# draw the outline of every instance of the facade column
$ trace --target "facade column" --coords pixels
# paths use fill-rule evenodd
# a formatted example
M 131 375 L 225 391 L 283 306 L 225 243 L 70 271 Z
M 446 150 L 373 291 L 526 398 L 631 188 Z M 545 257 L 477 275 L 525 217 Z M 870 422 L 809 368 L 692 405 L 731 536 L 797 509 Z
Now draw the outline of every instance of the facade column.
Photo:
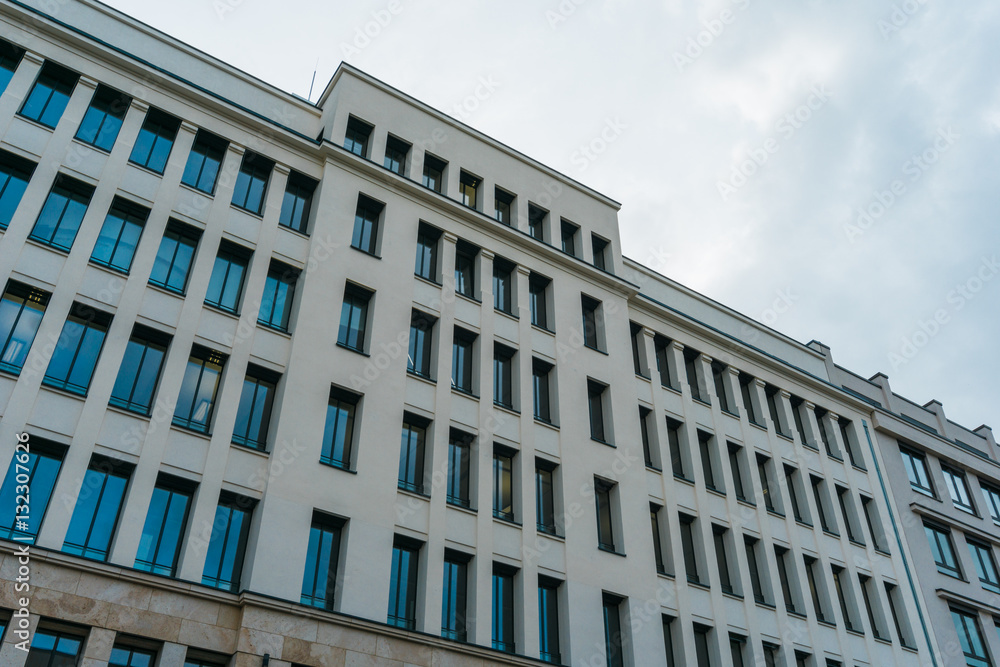
M 43 57 L 31 51 L 26 51 L 23 55 L 20 62 L 0 99 L 0 118 L 5 118 L 9 120 L 2 128 L 4 136 L 12 123 L 17 122 L 15 115 L 27 97 L 45 61 Z

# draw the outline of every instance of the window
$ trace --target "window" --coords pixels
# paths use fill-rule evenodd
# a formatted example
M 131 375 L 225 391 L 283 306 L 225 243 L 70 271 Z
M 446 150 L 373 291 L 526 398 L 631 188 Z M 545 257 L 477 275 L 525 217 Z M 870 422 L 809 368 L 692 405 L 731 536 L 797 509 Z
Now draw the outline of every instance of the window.
M 110 152 L 116 140 L 122 125 L 125 115 L 131 103 L 130 97 L 102 84 L 98 86 L 76 134 L 77 139 L 105 151 Z
M 949 530 L 925 522 L 924 527 L 938 571 L 948 575 L 961 579 L 962 575 L 954 550 Z
M 598 534 L 598 545 L 600 549 L 616 553 L 615 535 L 612 506 L 612 494 L 615 484 L 595 478 L 594 485 Z
M 794 651 L 795 661 L 795 667 L 810 667 L 811 655 L 800 651 Z
M 338 338 L 338 344 L 361 353 L 365 353 L 368 313 L 371 299 L 374 293 L 351 283 L 347 283 L 342 308 Z
M 878 603 L 877 593 L 871 587 L 871 577 L 865 575 L 859 574 L 858 579 L 864 602 L 870 627 L 875 638 L 888 641 L 887 632 L 881 627 L 881 609 L 875 610 Z
M 784 469 L 787 489 L 795 520 L 806 525 L 812 525 L 806 512 L 808 510 L 803 505 L 801 501 L 799 478 L 797 469 L 785 464 Z M 818 511 L 821 511 L 818 506 Z
M 407 156 L 412 145 L 390 135 L 387 140 L 383 166 L 391 171 L 405 177 Z
M 848 631 L 859 632 L 863 632 L 854 618 L 852 611 L 853 606 L 848 599 L 848 594 L 847 587 L 850 583 L 843 577 L 844 568 L 833 565 L 831 567 L 834 584 L 840 606 L 841 613 Z
M 25 663 L 26 667 L 74 667 L 79 663 L 85 637 L 66 632 L 39 628 L 34 634 L 28 655 Z
M 534 418 L 548 424 L 552 424 L 552 410 L 551 381 L 553 365 L 538 358 L 533 358 L 532 363 L 533 399 L 533 410 Z
M 468 567 L 471 556 L 446 548 L 444 560 L 441 633 L 443 637 L 463 642 L 467 640 Z
M 714 548 L 715 552 L 719 575 L 720 586 L 723 593 L 733 595 L 735 591 L 730 571 L 729 560 L 726 544 L 726 538 L 727 528 L 713 524 L 712 527 Z
M 200 128 L 197 133 L 180 182 L 212 196 L 214 192 L 221 166 L 225 156 L 228 145 L 228 141 Z
M 740 389 L 743 401 L 743 406 L 748 418 L 749 422 L 759 426 L 763 425 L 757 406 L 754 400 L 756 396 L 756 379 L 748 374 L 741 372 L 739 376 Z
M 399 465 L 398 488 L 418 493 L 424 493 L 424 469 L 426 430 L 429 425 L 429 421 L 405 412 L 402 426 L 401 449 Z
M 237 313 L 239 308 L 245 276 L 252 251 L 241 246 L 222 240 L 213 267 L 205 303 L 231 313 Z
M 323 447 L 320 461 L 344 469 L 351 469 L 354 435 L 355 417 L 361 397 L 354 393 L 331 386 L 325 421 Z
M 752 592 L 756 603 L 763 604 L 770 604 L 764 591 L 764 586 L 761 574 L 760 564 L 758 562 L 758 550 L 759 540 L 748 536 L 744 536 L 744 544 L 751 584 Z
M 600 350 L 600 335 L 599 312 L 601 306 L 600 302 L 585 295 L 581 296 L 582 312 L 582 321 L 584 345 L 595 350 Z
M 461 203 L 468 207 L 479 210 L 479 189 L 482 179 L 460 170 L 459 189 Z
M 834 534 L 838 534 L 828 507 L 826 501 L 826 494 L 824 481 L 820 478 L 810 475 L 810 480 L 814 499 L 821 526 L 824 532 Z
M 272 260 L 268 271 L 258 317 L 258 323 L 281 331 L 287 332 L 290 319 L 295 287 L 300 273 L 295 269 L 282 263 Z
M 209 432 L 219 384 L 226 357 L 219 352 L 193 344 L 185 371 L 173 419 L 173 424 L 205 433 Z
M 831 438 L 826 424 L 828 411 L 822 408 L 817 407 L 814 411 L 819 432 L 820 437 L 823 443 L 827 455 L 838 460 L 842 460 L 842 456 L 835 441 Z
M 513 220 L 512 213 L 515 196 L 497 187 L 495 190 L 494 200 L 495 212 L 495 219 L 502 224 L 509 226 L 513 226 Z
M 0 230 L 6 229 L 11 221 L 36 167 L 35 163 L 8 152 L 0 149 Z M 0 66 L 0 74 L 4 70 Z
M 79 78 L 78 74 L 47 60 L 43 65 L 18 114 L 51 128 L 55 128 L 59 121 L 67 105 L 71 95 Z
M 29 238 L 60 250 L 68 252 L 72 246 L 90 202 L 94 190 L 92 186 L 60 174 L 56 178 L 36 221 Z
M 840 508 L 848 538 L 852 542 L 860 544 L 864 544 L 860 531 L 856 525 L 856 519 L 854 513 L 854 508 L 850 498 L 850 494 L 848 489 L 836 485 L 836 491 Z
M 510 315 L 514 315 L 513 308 L 515 286 L 514 279 L 514 274 L 516 267 L 514 263 L 499 257 L 495 257 L 493 263 L 493 292 L 495 309 Z
M 550 330 L 548 313 L 547 296 L 548 290 L 551 280 L 534 272 L 529 275 L 529 301 L 532 325 L 546 330 Z
M 580 227 L 564 219 L 563 219 L 560 226 L 561 232 L 561 240 L 563 252 L 573 256 L 577 256 L 578 250 L 578 243 L 577 239 Z
M 914 641 L 911 635 L 909 625 L 906 618 L 902 600 L 897 586 L 888 582 L 884 582 L 884 586 L 895 628 L 901 645 L 908 647 L 914 647 Z
M 850 462 L 853 466 L 865 471 L 866 469 L 863 456 L 859 448 L 854 429 L 852 428 L 850 420 L 839 418 L 838 425 L 840 429 L 843 442 L 848 454 Z
M 711 365 L 715 389 L 719 404 L 722 411 L 732 415 L 736 415 L 735 406 L 732 405 L 727 392 L 727 376 L 729 373 L 729 367 L 717 361 L 713 361 Z
M 116 644 L 112 649 L 111 655 L 108 663 L 109 667 L 152 667 L 155 663 L 156 654 L 152 651 L 135 648 L 123 645 Z
M 660 523 L 660 513 L 663 508 L 650 502 L 650 517 L 656 570 L 658 574 L 668 574 L 666 562 L 664 557 L 663 538 Z
M 492 648 L 509 653 L 515 653 L 514 632 L 514 578 L 517 570 L 494 562 L 492 580 Z
M 474 349 L 477 334 L 455 326 L 453 340 L 452 369 L 452 384 L 453 388 L 463 393 L 470 395 L 474 394 L 473 383 Z
M 112 405 L 143 414 L 149 414 L 154 393 L 156 389 L 170 337 L 157 331 L 137 324 L 134 328 L 125 352 L 109 402 Z
M 649 423 L 652 410 L 640 405 L 638 409 L 639 417 L 640 433 L 645 465 L 649 468 L 658 469 L 653 459 L 654 447 L 649 430 Z
M 1000 490 L 980 480 L 980 485 L 983 496 L 991 517 L 994 522 L 1000 522 Z
M 341 519 L 314 510 L 307 551 L 307 555 L 302 586 L 301 603 L 311 606 L 329 610 L 334 608 L 338 578 L 342 531 L 345 522 Z
M 528 231 L 530 236 L 540 241 L 545 242 L 545 235 L 544 228 L 549 212 L 529 202 L 528 211 Z
M 611 243 L 607 240 L 595 235 L 592 235 L 593 264 L 597 268 L 603 271 L 608 271 L 608 264 L 607 251 Z
M 553 664 L 561 664 L 558 600 L 558 591 L 560 582 L 539 575 L 538 586 L 538 601 L 540 656 L 541 660 Z
M 778 665 L 784 663 L 779 663 L 779 658 L 780 646 L 762 641 L 762 649 L 764 661 L 762 667 L 777 667 Z
M 784 421 L 779 409 L 780 391 L 778 388 L 771 385 L 765 385 L 765 394 L 771 421 L 776 433 L 785 437 L 790 437 L 785 426 Z
M 607 385 L 588 379 L 587 383 L 591 438 L 599 442 L 608 444 L 608 434 L 606 429 L 605 416 L 605 395 L 608 388 Z
M 672 373 L 675 369 L 672 368 L 672 354 L 671 349 L 672 341 L 658 334 L 654 335 L 654 345 L 657 370 L 659 375 L 661 386 L 674 388 L 674 384 L 671 378 Z
M 436 192 L 443 193 L 444 175 L 447 163 L 428 153 L 425 156 L 423 169 L 422 182 L 424 186 Z
M 686 576 L 688 581 L 697 584 L 702 584 L 699 572 L 695 543 L 694 530 L 695 517 L 684 514 L 679 514 L 679 525 Z
M 744 656 L 747 641 L 746 637 L 730 633 L 729 637 L 730 651 L 733 667 L 746 667 Z
M 717 485 L 713 459 L 714 439 L 712 435 L 699 429 L 698 436 L 701 464 L 706 488 L 713 490 L 721 490 Z
M 817 577 L 817 569 L 820 567 L 816 558 L 805 556 L 803 558 L 805 566 L 810 595 L 817 621 L 824 623 L 833 623 L 831 616 L 827 612 L 821 596 L 821 590 L 825 594 Z
M 555 495 L 554 490 L 555 464 L 536 458 L 535 471 L 536 517 L 537 530 L 542 533 L 553 535 L 557 535 L 557 529 L 555 521 Z
M 770 459 L 757 453 L 756 458 L 757 468 L 764 504 L 767 511 L 774 513 L 778 512 L 775 501 L 774 490 L 769 472 Z
M 634 371 L 637 376 L 646 378 L 648 376 L 644 369 L 643 359 L 644 355 L 642 351 L 644 347 L 644 342 L 643 327 L 636 323 L 630 321 L 630 338 Z
M 0 95 L 4 92 L 19 64 L 24 52 L 24 50 L 17 47 L 4 40 L 0 40 Z
M 105 219 L 91 257 L 91 262 L 120 271 L 127 274 L 130 269 L 135 250 L 138 244 L 149 210 L 120 198 L 116 197 Z
M 985 648 L 985 642 L 982 636 L 977 615 L 952 607 L 950 611 L 966 662 L 969 667 L 990 667 L 991 663 Z
M 245 377 L 239 402 L 232 442 L 244 446 L 263 451 L 266 447 L 268 433 L 270 429 L 270 422 L 276 388 L 280 375 L 267 369 L 250 364 Z
M 274 166 L 274 162 L 258 154 L 247 150 L 243 157 L 234 190 L 232 204 L 255 215 L 261 215 L 268 185 L 270 176 Z
M 746 487 L 744 483 L 742 459 L 743 454 L 741 447 L 729 441 L 728 446 L 728 453 L 730 469 L 733 481 L 735 495 L 737 499 L 746 502 L 750 502 L 746 493 Z
M 94 456 L 85 474 L 62 548 L 62 552 L 102 561 L 106 560 L 117 523 L 122 502 L 132 467 L 103 457 Z
M 153 491 L 139 543 L 134 568 L 140 570 L 172 577 L 176 576 L 178 562 L 191 504 L 194 486 L 191 482 L 160 473 Z
M 211 535 L 201 583 L 219 589 L 235 592 L 240 591 L 240 582 L 250 524 L 255 503 L 251 499 L 226 492 L 222 492 L 212 526 Z
M 50 360 L 43 382 L 47 386 L 86 396 L 111 320 L 111 316 L 78 303 L 74 303 L 63 327 Z
M 782 591 L 784 605 L 788 613 L 799 614 L 797 610 L 794 597 L 788 570 L 788 549 L 776 545 L 774 548 L 779 579 Z
M 701 624 L 695 623 L 694 628 L 695 650 L 697 667 L 712 667 L 709 635 L 711 634 L 712 628 Z
M 513 368 L 516 350 L 494 342 L 494 404 L 510 409 L 514 409 L 513 386 Z
M 388 616 L 387 620 L 388 624 L 410 630 L 415 630 L 416 621 L 418 565 L 421 543 L 401 536 L 396 536 L 394 540 L 391 569 Z
M 797 396 L 790 396 L 790 406 L 796 431 L 802 444 L 812 449 L 818 449 L 816 444 L 806 433 L 801 411 L 805 409 L 804 400 Z
M 475 437 L 452 428 L 450 435 L 448 449 L 448 472 L 446 500 L 448 504 L 471 509 L 470 471 L 471 445 Z
M 180 126 L 180 120 L 155 108 L 150 108 L 147 113 L 143 124 L 136 139 L 129 159 L 132 163 L 159 174 L 164 172 L 177 132 Z
M 348 121 L 345 135 L 344 148 L 353 153 L 364 158 L 368 158 L 370 136 L 373 130 L 373 126 L 350 115 Z
M 624 659 L 623 650 L 624 638 L 621 617 L 621 607 L 624 599 L 608 593 L 603 593 L 602 600 L 605 637 L 606 663 L 607 667 L 624 667 Z
M 476 259 L 479 252 L 478 248 L 467 242 L 459 240 L 456 246 L 455 274 L 455 289 L 457 293 L 472 299 L 476 299 Z
M 972 540 L 966 537 L 967 544 L 980 581 L 983 587 L 995 593 L 1000 593 L 1000 578 L 998 575 L 996 563 L 991 546 L 987 544 Z
M 30 452 L 16 452 L 12 458 L 0 491 L 0 508 L 3 512 L 0 527 L 0 538 L 30 544 L 35 541 L 59 473 L 66 448 L 54 445 L 36 438 L 31 438 Z M 25 482 L 25 475 L 30 492 L 29 514 L 18 522 L 16 514 L 18 487 Z
M 377 255 L 378 251 L 379 223 L 385 205 L 364 195 L 359 195 L 356 211 L 351 246 L 371 255 Z
M 419 224 L 416 249 L 415 275 L 435 283 L 440 283 L 440 276 L 438 262 L 440 241 L 442 234 L 440 230 L 424 223 Z
M 673 625 L 675 618 L 664 614 L 661 616 L 662 630 L 664 640 L 666 663 L 667 667 L 677 667 L 676 653 L 674 648 L 673 629 Z
M 701 353 L 696 350 L 686 347 L 683 352 L 683 356 L 685 365 L 685 370 L 692 397 L 695 400 L 704 403 L 709 403 L 709 397 L 701 389 L 699 378 L 699 370 Z
M 888 546 L 886 542 L 886 538 L 875 502 L 871 498 L 861 495 L 861 501 L 862 507 L 866 522 L 873 545 L 877 551 L 888 552 Z
M 681 430 L 684 424 L 667 416 L 667 427 L 668 441 L 673 475 L 679 478 L 686 479 L 684 458 L 681 446 L 681 440 L 683 436 Z
M 289 229 L 306 234 L 312 206 L 312 201 L 317 185 L 317 181 L 298 172 L 292 170 L 288 177 L 279 216 L 279 224 Z
M 516 451 L 495 445 L 493 457 L 493 517 L 499 519 L 510 522 L 515 521 L 513 502 L 514 495 L 513 486 L 513 462 Z
M 971 499 L 964 473 L 960 471 L 946 466 L 942 466 L 942 470 L 948 490 L 954 505 L 959 509 L 969 513 L 975 515 L 976 511 Z
M 185 293 L 193 257 L 201 235 L 201 231 L 172 219 L 168 223 L 157 253 L 149 280 L 149 283 L 180 294 Z
M 433 379 L 431 373 L 433 349 L 433 330 L 437 319 L 418 310 L 412 310 L 409 334 L 408 363 L 407 370 L 411 373 L 427 379 Z

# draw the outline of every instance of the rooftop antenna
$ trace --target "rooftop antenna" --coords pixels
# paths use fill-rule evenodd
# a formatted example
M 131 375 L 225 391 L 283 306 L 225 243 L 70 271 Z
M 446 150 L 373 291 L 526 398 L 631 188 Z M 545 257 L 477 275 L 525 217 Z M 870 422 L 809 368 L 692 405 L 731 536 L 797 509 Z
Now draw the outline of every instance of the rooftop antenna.
M 317 58 L 316 64 L 314 68 L 314 72 L 313 73 L 308 96 L 308 101 L 311 102 L 312 95 L 318 68 L 318 62 L 319 58 Z

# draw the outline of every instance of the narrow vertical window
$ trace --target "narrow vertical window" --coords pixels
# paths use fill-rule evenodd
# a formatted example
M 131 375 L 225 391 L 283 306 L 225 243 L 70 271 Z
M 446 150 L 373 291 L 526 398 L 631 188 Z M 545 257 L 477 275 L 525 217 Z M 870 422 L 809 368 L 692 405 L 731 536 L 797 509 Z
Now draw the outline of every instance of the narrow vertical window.
M 56 178 L 34 225 L 29 238 L 67 253 L 71 248 L 93 195 L 94 187 L 61 174 Z
M 660 515 L 663 508 L 650 502 L 650 518 L 654 550 L 654 559 L 657 573 L 666 575 L 668 572 L 664 553 L 663 534 L 660 523 Z
M 288 177 L 279 216 L 279 224 L 289 229 L 305 234 L 307 231 L 312 205 L 313 196 L 318 185 L 317 181 L 298 172 L 292 171 Z
M 395 536 L 392 557 L 388 614 L 387 624 L 413 631 L 416 626 L 417 593 L 419 556 L 422 543 L 400 536 Z
M 715 552 L 719 575 L 720 586 L 723 593 L 734 594 L 735 590 L 729 564 L 729 560 L 726 539 L 727 528 L 712 524 L 713 542 Z
M 409 333 L 408 362 L 407 368 L 408 372 L 426 379 L 433 379 L 431 371 L 433 350 L 433 336 L 434 326 L 437 320 L 432 316 L 414 309 L 411 313 L 411 320 Z
M 644 355 L 643 348 L 645 344 L 644 340 L 643 327 L 635 322 L 630 322 L 630 338 L 634 371 L 636 375 L 644 378 L 648 377 L 644 367 L 643 359 Z
M 307 549 L 307 558 L 304 572 L 301 596 L 300 600 L 302 604 L 329 610 L 334 609 L 337 589 L 342 531 L 344 520 L 314 510 Z
M 716 477 L 714 462 L 714 437 L 712 434 L 699 430 L 698 435 L 700 455 L 705 486 L 711 490 L 721 490 L 718 485 Z
M 699 378 L 700 376 L 699 369 L 701 353 L 691 348 L 685 347 L 683 354 L 687 379 L 693 399 L 703 403 L 709 403 L 708 396 L 702 392 Z
M 729 414 L 733 415 L 737 414 L 735 408 L 731 403 L 727 390 L 727 386 L 729 371 L 729 367 L 717 361 L 713 361 L 711 366 L 712 370 L 714 386 L 721 410 Z
M 901 447 L 900 450 L 904 464 L 910 483 L 912 489 L 930 497 L 935 497 L 935 493 L 930 478 L 926 462 L 926 458 L 922 453 Z
M 788 549 L 776 545 L 774 548 L 780 585 L 782 590 L 783 600 L 787 612 L 794 614 L 800 613 L 797 609 L 791 586 L 790 576 L 788 570 L 789 565 L 788 560 Z
M 193 483 L 160 472 L 157 478 L 142 531 L 134 565 L 136 569 L 172 577 L 176 576 L 178 562 L 185 532 L 193 493 L 195 487 Z
M 43 382 L 47 386 L 82 395 L 86 395 L 98 361 L 112 316 L 75 302 L 65 322 L 49 362 Z
M 514 281 L 516 265 L 508 260 L 496 256 L 493 261 L 493 287 L 494 309 L 513 316 L 515 282 Z
M 667 427 L 668 441 L 673 475 L 679 478 L 686 479 L 685 467 L 681 444 L 683 423 L 667 417 Z
M 194 345 L 186 367 L 173 418 L 173 424 L 208 434 L 210 428 L 220 380 L 226 357 L 217 351 Z
M 777 512 L 774 494 L 774 487 L 771 480 L 769 470 L 770 459 L 760 454 L 756 454 L 756 461 L 763 499 L 766 510 L 773 513 Z
M 18 114 L 51 128 L 55 128 L 61 118 L 79 78 L 78 74 L 47 60 L 43 65 Z
M 343 469 L 351 469 L 353 452 L 356 415 L 361 398 L 358 394 L 331 386 L 325 421 L 323 445 L 321 461 Z
M 24 54 L 24 50 L 4 40 L 0 40 L 0 95 L 4 92 L 6 88 L 13 76 Z
M 148 209 L 123 199 L 116 197 L 106 217 L 92 253 L 91 262 L 128 274 L 138 244 L 149 213 Z
M 160 244 L 148 283 L 182 295 L 185 293 L 194 255 L 201 235 L 201 231 L 172 219 L 168 223 Z
M 356 210 L 351 245 L 355 248 L 371 255 L 377 255 L 379 243 L 379 228 L 385 205 L 364 195 L 359 195 Z
M 514 358 L 516 354 L 516 350 L 494 342 L 494 404 L 509 409 L 514 409 L 514 397 L 513 393 L 514 381 Z
M 537 358 L 532 358 L 533 410 L 534 418 L 546 424 L 552 424 L 551 378 L 554 365 Z
M 471 508 L 470 473 L 471 444 L 474 437 L 465 433 L 452 428 L 449 440 L 448 453 L 447 503 L 458 507 Z
M 460 239 L 456 245 L 456 253 L 454 274 L 456 293 L 472 299 L 476 299 L 476 266 L 479 248 Z
M 595 350 L 601 350 L 600 331 L 600 317 L 599 312 L 601 308 L 601 302 L 584 295 L 581 297 L 582 313 L 582 328 L 584 341 L 584 345 Z
M 821 528 L 825 532 L 836 535 L 838 534 L 826 501 L 827 495 L 825 488 L 825 482 L 820 478 L 810 475 L 810 481 L 814 499 L 820 521 Z
M 563 219 L 560 224 L 562 248 L 563 252 L 573 256 L 577 256 L 579 249 L 578 237 L 579 231 L 579 226 L 573 223 Z
M 740 389 L 743 401 L 743 406 L 748 418 L 749 422 L 759 426 L 763 426 L 761 416 L 758 412 L 754 399 L 753 393 L 756 392 L 756 382 L 755 378 L 745 373 L 741 372 L 739 378 Z
M 549 212 L 529 202 L 528 211 L 528 231 L 530 236 L 540 241 L 545 242 L 545 232 L 544 228 Z
M 945 466 L 942 466 L 942 471 L 950 496 L 955 507 L 970 514 L 976 515 L 976 511 L 968 488 L 964 473 L 956 469 Z
M 463 642 L 467 640 L 468 566 L 472 556 L 446 548 L 444 560 L 442 614 L 441 631 L 442 637 Z
M 157 387 L 170 337 L 155 330 L 136 324 L 126 348 L 110 398 L 109 404 L 142 414 L 149 414 L 152 406 L 153 397 Z
M 847 586 L 849 586 L 849 582 L 844 576 L 845 569 L 838 566 L 831 566 L 834 584 L 840 606 L 840 608 L 847 630 L 855 632 L 862 632 L 855 620 L 850 603 L 847 596 L 848 595 Z
M 605 404 L 605 396 L 608 388 L 607 385 L 588 379 L 587 383 L 591 438 L 602 443 L 608 443 L 608 434 L 606 429 L 605 416 L 605 412 L 607 408 Z
M 514 653 L 516 649 L 514 638 L 514 581 L 517 570 L 494 562 L 493 566 L 492 589 L 492 645 L 494 649 L 510 653 Z
M 239 310 L 243 287 L 252 251 L 244 247 L 222 240 L 220 244 L 214 263 L 206 296 L 205 303 L 230 313 L 237 314 Z
M 990 667 L 991 663 L 987 653 L 986 645 L 980 629 L 978 615 L 952 607 L 950 611 L 963 653 L 966 659 L 966 664 L 970 667 Z
M 697 584 L 702 584 L 701 580 L 699 570 L 695 544 L 694 529 L 695 517 L 689 515 L 679 514 L 679 524 L 686 575 L 688 581 Z
M 407 158 L 411 145 L 397 138 L 390 135 L 387 139 L 385 154 L 383 164 L 385 168 L 401 176 L 405 176 L 406 168 Z
M 11 221 L 36 167 L 35 163 L 9 152 L 0 150 L 0 230 L 6 229 Z M 0 66 L 0 74 L 4 70 Z
M 344 148 L 349 151 L 361 157 L 368 158 L 370 136 L 373 130 L 373 126 L 350 115 L 347 126 L 345 136 Z
M 595 267 L 603 271 L 609 271 L 609 264 L 607 255 L 610 245 L 609 241 L 592 234 L 592 241 L 593 263 Z
M 825 623 L 833 623 L 827 612 L 821 596 L 821 583 L 817 577 L 817 571 L 820 567 L 816 558 L 805 556 L 803 558 L 806 571 L 808 585 L 813 606 L 817 621 Z
M 264 451 L 266 447 L 277 384 L 281 375 L 257 365 L 249 364 L 247 370 L 238 406 L 234 432 L 232 438 L 233 443 Z
M 731 442 L 727 442 L 729 466 L 733 480 L 734 490 L 737 499 L 746 502 L 751 502 L 746 492 L 746 487 L 744 481 L 744 477 L 742 459 L 743 454 L 742 447 Z
M 615 484 L 595 478 L 594 483 L 598 537 L 598 545 L 600 549 L 605 551 L 616 552 L 615 534 L 612 503 L 613 493 Z
M 182 176 L 181 182 L 211 196 L 214 193 L 220 171 L 228 146 L 228 141 L 200 128 L 197 133 Z
M 0 490 L 0 511 L 4 512 L 0 521 L 0 538 L 29 544 L 33 544 L 38 534 L 60 471 L 66 448 L 32 437 L 30 453 L 18 452 L 12 458 Z M 27 517 L 19 519 L 15 508 L 22 503 L 17 502 L 17 497 L 23 489 L 18 489 L 25 481 L 25 475 L 30 492 L 30 511 Z
M 538 589 L 538 596 L 540 657 L 542 661 L 553 664 L 561 664 L 559 616 L 558 593 L 560 582 L 543 576 L 539 576 Z
M 654 453 L 655 445 L 653 441 L 653 437 L 650 431 L 650 418 L 652 410 L 643 406 L 639 406 L 638 411 L 641 442 L 643 450 L 644 462 L 647 468 L 658 469 L 654 457 Z
M 800 483 L 797 469 L 787 465 L 784 466 L 787 489 L 795 520 L 806 525 L 812 525 L 806 513 L 806 509 L 803 505 L 801 495 L 805 491 L 800 491 Z
M 76 135 L 76 139 L 100 149 L 106 152 L 110 152 L 116 140 L 124 120 L 125 115 L 131 103 L 130 97 L 100 83 L 96 89 Z
M 744 544 L 750 577 L 752 590 L 755 602 L 762 604 L 770 604 L 764 591 L 764 586 L 761 574 L 760 565 L 758 561 L 758 550 L 759 540 L 745 535 L 744 538 Z
M 514 507 L 513 470 L 515 451 L 498 445 L 494 445 L 493 466 L 493 517 L 499 519 L 510 522 L 515 521 Z
M 364 353 L 366 345 L 366 335 L 368 323 L 370 302 L 374 293 L 366 289 L 348 282 L 345 289 L 338 335 L 338 344 L 358 352 Z
M 557 535 L 557 527 L 555 521 L 555 494 L 554 490 L 555 464 L 536 458 L 535 471 L 536 517 L 536 525 L 539 532 L 551 535 Z
M 420 493 L 424 493 L 424 473 L 426 430 L 429 425 L 429 421 L 405 412 L 402 426 L 401 447 L 399 465 L 398 485 L 400 489 Z
M 416 250 L 415 269 L 415 275 L 435 283 L 440 283 L 440 275 L 438 263 L 439 250 L 442 233 L 439 229 L 430 226 L 424 223 L 420 223 L 418 231 Z
M 502 224 L 509 226 L 513 226 L 513 204 L 515 199 L 514 195 L 503 190 L 498 187 L 495 188 L 494 203 L 495 212 L 494 213 L 495 219 Z
M 261 303 L 258 315 L 258 323 L 271 328 L 284 332 L 288 331 L 296 286 L 299 276 L 298 270 L 272 259 L 266 279 Z
M 695 654 L 697 667 L 712 667 L 710 644 L 711 643 L 710 636 L 712 632 L 712 627 L 696 623 L 694 623 Z
M 144 122 L 136 139 L 129 159 L 132 163 L 159 174 L 164 172 L 170 154 L 180 125 L 179 119 L 155 108 L 150 108 L 147 113 Z
M 219 589 L 234 592 L 241 590 L 241 578 L 250 525 L 255 501 L 245 497 L 223 492 L 220 497 L 213 523 L 210 541 L 201 583 Z
M 477 334 L 459 327 L 455 327 L 453 339 L 452 368 L 452 388 L 469 395 L 474 395 L 473 378 L 473 371 L 475 360 L 474 351 Z
M 532 273 L 529 276 L 529 301 L 532 325 L 545 330 L 550 330 L 548 311 L 548 299 L 547 294 L 551 280 L 538 274 Z
M 675 388 L 671 378 L 672 372 L 676 370 L 673 367 L 671 348 L 672 341 L 657 333 L 654 337 L 654 343 L 657 371 L 659 375 L 661 386 L 669 388 Z
M 95 455 L 86 471 L 62 548 L 63 552 L 101 561 L 106 561 L 116 528 L 124 495 L 133 466 Z
M 460 172 L 459 187 L 460 200 L 462 204 L 470 208 L 478 210 L 480 205 L 479 198 L 479 188 L 483 179 L 461 170 Z
M 422 177 L 422 183 L 425 187 L 438 193 L 443 193 L 444 185 L 444 173 L 447 166 L 446 162 L 428 153 L 425 156 Z
M 605 637 L 606 663 L 607 667 L 624 667 L 624 653 L 623 648 L 624 638 L 621 615 L 621 607 L 625 599 L 605 592 L 602 598 Z

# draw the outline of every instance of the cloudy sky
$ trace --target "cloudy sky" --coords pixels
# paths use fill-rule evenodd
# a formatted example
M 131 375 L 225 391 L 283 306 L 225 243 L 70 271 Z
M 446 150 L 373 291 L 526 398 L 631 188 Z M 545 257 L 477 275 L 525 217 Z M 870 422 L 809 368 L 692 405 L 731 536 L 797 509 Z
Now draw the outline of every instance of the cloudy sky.
M 344 59 L 386 82 L 624 203 L 620 215 L 625 254 L 804 343 L 815 338 L 833 347 L 835 361 L 866 377 L 882 370 L 896 391 L 921 404 L 938 398 L 951 419 L 973 428 L 985 422 L 1000 430 L 1000 227 L 997 223 L 1000 133 L 1000 4 L 987 0 L 868 0 L 773 2 L 758 0 L 509 0 L 501 2 L 378 0 L 283 0 L 280 5 L 262 0 L 108 0 L 111 5 L 282 88 L 306 97 L 315 68 L 318 92 Z M 469 99 L 485 80 L 493 92 L 473 105 Z M 771 305 L 781 297 L 793 303 L 776 318 Z

